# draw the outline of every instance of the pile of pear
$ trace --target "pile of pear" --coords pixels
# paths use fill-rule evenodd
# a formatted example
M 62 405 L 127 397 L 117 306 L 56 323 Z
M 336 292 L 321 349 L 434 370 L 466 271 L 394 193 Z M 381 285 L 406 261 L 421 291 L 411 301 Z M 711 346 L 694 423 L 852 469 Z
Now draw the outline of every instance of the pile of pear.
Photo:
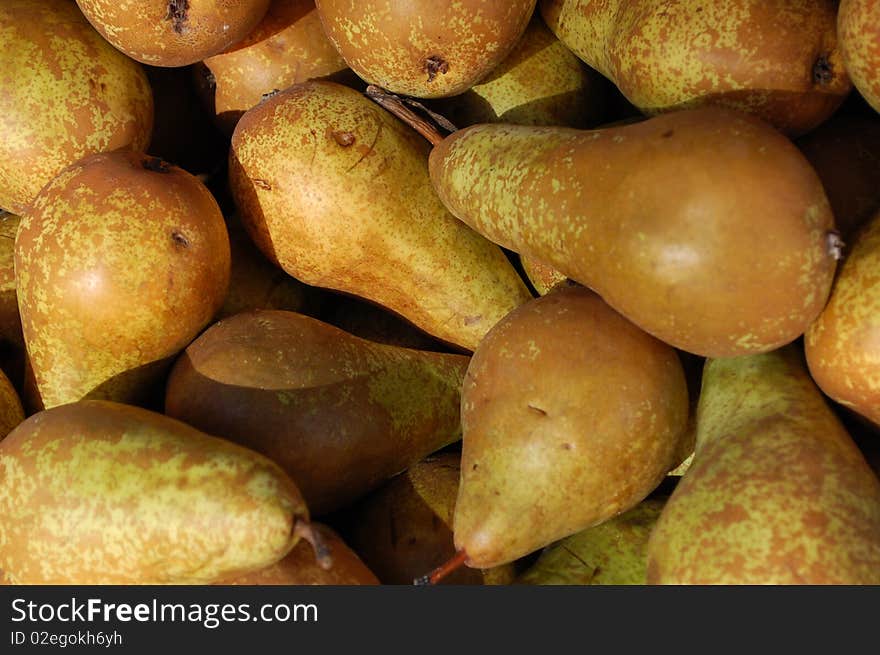
M 880 2 L 873 0 L 517 0 L 512 2 L 348 0 L 144 1 L 134 11 L 105 0 L 6 0 L 0 7 L 0 580 L 3 584 L 408 585 L 880 584 L 880 54 Z

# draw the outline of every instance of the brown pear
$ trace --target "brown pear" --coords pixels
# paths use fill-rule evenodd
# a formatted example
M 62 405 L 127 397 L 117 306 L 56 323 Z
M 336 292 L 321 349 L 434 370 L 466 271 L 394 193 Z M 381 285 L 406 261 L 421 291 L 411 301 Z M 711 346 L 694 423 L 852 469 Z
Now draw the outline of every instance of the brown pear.
M 455 554 L 452 527 L 460 475 L 460 454 L 455 452 L 440 452 L 416 463 L 355 505 L 346 517 L 349 541 L 384 584 L 407 585 L 441 565 Z M 504 564 L 482 570 L 466 568 L 459 569 L 443 579 L 444 584 L 502 585 L 512 583 L 517 571 L 513 564 Z
M 419 134 L 355 90 L 335 83 L 311 81 L 288 88 L 245 113 L 235 129 L 230 156 L 230 185 L 243 222 L 259 248 L 288 273 L 307 284 L 358 295 L 386 307 L 441 340 L 472 350 L 494 323 L 532 295 L 501 249 L 456 219 L 443 207 L 428 178 L 427 158 L 430 147 Z
M 295 484 L 270 460 L 239 446 L 201 432 L 167 416 L 110 401 L 82 401 L 43 411 L 28 418 L 0 442 L 0 568 L 17 584 L 207 584 L 269 566 L 284 557 L 308 531 L 309 513 Z
M 368 342 L 315 319 L 291 312 L 260 311 L 240 314 L 214 324 L 186 349 L 174 366 L 167 383 L 165 413 L 207 432 L 228 438 L 265 455 L 278 463 L 297 483 L 313 514 L 319 516 L 347 505 L 418 460 L 460 438 L 460 386 L 469 358 L 462 355 L 425 352 Z
M 520 256 L 520 260 L 524 271 L 529 280 L 539 295 L 545 295 L 559 284 L 568 284 L 570 281 L 568 277 L 551 266 L 533 258 L 526 256 Z
M 653 584 L 724 584 L 841 585 L 880 584 L 880 482 L 808 374 L 801 350 L 794 344 L 773 352 L 751 356 L 708 360 L 704 373 L 697 420 L 697 444 L 693 463 L 673 491 L 648 541 L 648 583 Z
M 23 332 L 41 406 L 47 408 L 89 397 L 148 404 L 171 359 L 197 335 L 220 308 L 227 290 L 230 266 L 228 237 L 222 215 L 212 195 L 197 178 L 154 157 L 124 151 L 88 156 L 65 170 L 43 189 L 29 212 L 22 219 L 15 245 L 15 268 Z
M 854 235 L 845 260 L 835 281 L 829 301 L 823 311 L 805 334 L 805 351 L 811 375 L 822 390 L 831 398 L 880 425 L 880 283 L 880 210 L 865 227 Z
M 511 312 L 482 341 L 470 362 L 462 391 L 462 444 L 461 483 L 454 516 L 455 544 L 469 567 L 487 568 L 510 562 L 632 508 L 652 492 L 670 469 L 688 420 L 688 393 L 682 365 L 674 349 L 647 334 L 609 307 L 598 295 L 582 287 L 560 288 Z

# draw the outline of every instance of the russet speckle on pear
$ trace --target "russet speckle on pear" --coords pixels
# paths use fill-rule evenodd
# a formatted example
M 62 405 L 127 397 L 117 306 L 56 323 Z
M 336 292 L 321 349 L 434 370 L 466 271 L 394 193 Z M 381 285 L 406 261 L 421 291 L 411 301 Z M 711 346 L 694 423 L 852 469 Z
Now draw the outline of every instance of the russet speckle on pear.
M 450 214 L 435 193 L 428 175 L 428 143 L 412 129 L 353 89 L 331 82 L 311 81 L 289 87 L 246 112 L 234 130 L 230 155 L 230 186 L 243 223 L 264 254 L 290 274 L 307 284 L 358 295 L 392 310 L 435 337 L 471 351 L 490 327 L 508 312 L 532 296 L 502 250 Z
M 653 114 L 709 104 L 730 107 L 758 115 L 792 136 L 807 132 L 831 116 L 852 88 L 838 47 L 835 0 L 586 0 L 540 0 L 539 10 L 555 34 L 588 64 L 609 78 L 634 105 L 646 114 Z
M 845 67 L 856 88 L 873 108 L 880 112 L 880 0 L 841 0 L 837 18 L 841 52 Z
M 791 345 L 773 352 L 750 356 L 709 360 L 705 368 L 697 419 L 697 444 L 694 459 L 666 504 L 650 538 L 648 548 L 648 584 L 823 584 L 854 585 L 880 583 L 880 482 L 810 377 L 798 346 Z
M 0 134 L 0 208 L 19 214 L 26 210 L 42 187 L 64 168 L 88 154 L 124 148 L 141 151 L 149 143 L 153 122 L 153 102 L 151 89 L 142 67 L 114 49 L 91 27 L 73 3 L 65 0 L 5 0 L 0 6 Z
M 33 414 L 0 443 L 0 567 L 16 584 L 208 584 L 270 566 L 285 556 L 300 540 L 294 528 L 297 521 L 308 521 L 309 513 L 295 484 L 273 462 L 249 450 L 197 430 L 171 418 L 147 410 L 107 401 L 82 401 Z
M 193 64 L 218 53 L 246 37 L 259 23 L 268 9 L 271 0 L 76 0 L 81 11 L 89 21 L 108 42 L 135 61 L 156 66 L 178 67 Z
M 462 441 L 461 480 L 453 524 L 456 548 L 467 554 L 467 566 L 485 568 L 510 562 L 634 507 L 656 488 L 672 465 L 680 439 L 684 436 L 688 413 L 688 393 L 682 365 L 674 349 L 639 329 L 586 288 L 576 286 L 557 289 L 514 310 L 486 335 L 470 361 L 462 390 Z
M 799 338 L 819 313 L 827 300 L 836 266 L 834 222 L 825 191 L 814 169 L 788 138 L 758 118 L 725 108 L 709 107 L 666 114 L 632 124 L 596 130 L 486 124 L 461 129 L 441 141 L 430 153 L 430 177 L 445 206 L 457 217 L 497 244 L 548 264 L 571 279 L 597 291 L 611 306 L 652 335 L 682 350 L 704 356 L 730 356 L 771 350 Z
M 212 195 L 198 179 L 183 170 L 149 156 L 124 151 L 88 156 L 65 170 L 44 188 L 22 220 L 14 246 L 19 306 L 25 342 L 42 408 L 47 408 L 90 397 L 140 403 L 152 393 L 167 361 L 185 347 L 220 309 L 227 291 L 230 265 L 229 244 L 224 220 Z
M 327 35 L 351 68 L 364 80 L 394 93 L 423 98 L 451 96 L 465 92 L 498 65 L 513 48 L 525 30 L 534 10 L 536 0 L 411 0 L 405 3 L 394 0 L 315 0 Z
M 313 318 L 291 312 L 261 311 L 239 314 L 216 323 L 190 345 L 176 363 L 167 381 L 165 413 L 209 433 L 223 436 L 272 458 L 296 481 L 313 514 L 320 515 L 340 509 L 429 454 L 460 439 L 460 387 L 469 359 L 465 355 L 419 351 L 365 341 Z

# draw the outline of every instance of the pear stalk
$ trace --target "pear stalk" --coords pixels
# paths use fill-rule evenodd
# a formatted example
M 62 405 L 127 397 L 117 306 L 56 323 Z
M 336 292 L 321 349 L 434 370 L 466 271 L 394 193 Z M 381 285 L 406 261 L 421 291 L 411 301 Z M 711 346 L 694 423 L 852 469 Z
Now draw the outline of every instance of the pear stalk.
M 415 579 L 414 584 L 419 586 L 424 585 L 435 585 L 450 574 L 461 567 L 466 561 L 468 556 L 464 549 L 459 549 L 453 557 L 443 564 L 435 569 L 429 574 Z
M 307 519 L 297 516 L 293 528 L 293 535 L 303 539 L 309 543 L 313 548 L 317 564 L 324 570 L 331 570 L 333 563 L 333 557 L 326 543 L 319 533 Z

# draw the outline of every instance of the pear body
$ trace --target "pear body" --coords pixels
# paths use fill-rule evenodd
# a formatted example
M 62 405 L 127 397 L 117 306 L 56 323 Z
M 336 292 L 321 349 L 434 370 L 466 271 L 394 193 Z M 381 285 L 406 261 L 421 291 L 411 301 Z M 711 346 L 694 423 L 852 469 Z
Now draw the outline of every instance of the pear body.
M 354 294 L 385 306 L 439 339 L 472 350 L 488 329 L 509 311 L 532 296 L 500 248 L 457 220 L 445 209 L 431 186 L 427 168 L 428 144 L 417 133 L 357 91 L 335 83 L 311 81 L 292 86 L 244 114 L 233 135 L 230 159 L 230 185 L 243 222 L 260 250 L 290 274 L 308 284 Z
M 841 0 L 837 17 L 841 52 L 844 64 L 855 87 L 873 108 L 880 112 L 880 50 L 877 45 L 880 40 L 880 3 L 876 0 Z
M 694 459 L 665 506 L 648 542 L 648 582 L 652 584 L 880 584 L 880 482 L 809 376 L 800 351 L 793 345 L 768 354 L 707 361 L 697 417 L 697 443 Z
M 472 358 L 462 391 L 462 445 L 461 480 L 453 524 L 456 548 L 467 553 L 467 566 L 484 568 L 510 562 L 633 507 L 654 490 L 670 468 L 687 421 L 688 393 L 681 363 L 674 349 L 632 325 L 587 288 L 571 287 L 558 289 L 513 311 L 488 334 Z
M 667 114 L 620 127 L 586 131 L 548 127 L 477 125 L 454 132 L 433 149 L 430 158 L 431 179 L 445 205 L 460 219 L 500 245 L 549 265 L 568 277 L 597 291 L 611 306 L 645 330 L 680 349 L 702 356 L 730 356 L 772 350 L 799 337 L 825 305 L 837 263 L 829 245 L 835 223 L 821 181 L 806 159 L 788 139 L 759 119 L 723 108 L 704 108 Z

